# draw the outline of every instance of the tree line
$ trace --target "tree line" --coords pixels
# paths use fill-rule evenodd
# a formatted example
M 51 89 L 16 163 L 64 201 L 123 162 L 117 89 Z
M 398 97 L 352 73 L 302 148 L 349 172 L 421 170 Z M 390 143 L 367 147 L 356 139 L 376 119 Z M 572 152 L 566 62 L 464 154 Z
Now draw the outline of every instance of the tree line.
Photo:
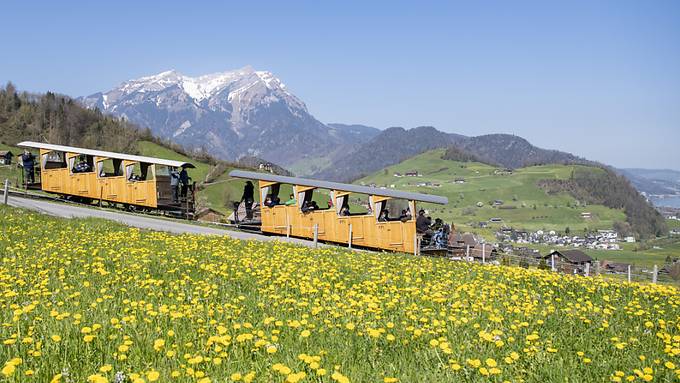
M 86 147 L 112 151 L 133 153 L 137 150 L 135 144 L 136 140 L 154 140 L 150 130 L 142 130 L 124 120 L 105 115 L 99 110 L 85 108 L 69 97 L 49 92 L 40 95 L 23 92 L 19 93 L 13 83 L 8 83 L 4 88 L 0 88 L 0 141 L 9 145 L 13 145 L 21 141 L 28 140 L 64 145 Z

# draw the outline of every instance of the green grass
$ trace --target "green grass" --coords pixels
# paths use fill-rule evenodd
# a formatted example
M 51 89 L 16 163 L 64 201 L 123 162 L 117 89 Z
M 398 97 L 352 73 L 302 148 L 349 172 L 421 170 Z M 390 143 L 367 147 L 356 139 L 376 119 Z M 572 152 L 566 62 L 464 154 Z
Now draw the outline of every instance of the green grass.
M 637 369 L 653 381 L 677 381 L 677 345 L 680 293 L 673 287 L 562 275 L 540 270 L 475 264 L 399 254 L 353 252 L 338 248 L 313 249 L 273 242 L 240 241 L 220 236 L 175 235 L 135 229 L 99 220 L 65 220 L 0 206 L 0 250 L 4 254 L 0 269 L 0 357 L 1 380 L 11 382 L 49 382 L 56 376 L 63 382 L 114 382 L 117 374 L 129 382 L 283 382 L 475 382 L 500 381 L 553 382 L 609 381 L 614 376 L 635 377 Z
M 393 186 L 398 189 L 445 196 L 449 198 L 449 205 L 441 206 L 424 204 L 432 216 L 437 216 L 464 228 L 472 229 L 480 222 L 497 217 L 502 219 L 505 225 L 519 229 L 534 230 L 540 229 L 562 231 L 569 227 L 572 232 L 578 232 L 587 228 L 591 230 L 611 228 L 615 221 L 625 221 L 625 215 L 623 211 L 596 205 L 584 206 L 567 194 L 549 195 L 536 185 L 541 179 L 567 179 L 576 166 L 550 165 L 529 167 L 517 170 L 511 175 L 494 175 L 494 167 L 478 163 L 464 163 L 440 159 L 445 150 L 433 150 L 417 156 L 357 181 L 380 186 Z M 423 176 L 419 177 L 393 177 L 394 172 L 403 173 L 416 170 Z M 503 209 L 490 205 L 496 200 L 502 200 L 505 206 L 512 206 L 516 209 Z M 415 185 L 422 182 L 440 183 L 442 187 L 419 187 Z M 477 230 L 487 236 L 503 224 L 495 224 L 488 230 Z M 591 212 L 594 219 L 586 220 L 581 218 L 581 212 Z M 466 179 L 464 184 L 452 183 L 458 177 Z M 483 207 L 476 207 L 479 202 L 483 203 Z M 590 168 L 592 172 L 598 169 Z
M 6 165 L 0 165 L 0 187 L 4 186 L 4 180 L 9 179 L 12 186 L 18 185 L 21 181 L 21 169 L 17 167 L 17 162 L 19 161 L 18 156 L 23 153 L 23 149 L 16 147 L 10 146 L 0 143 L 0 150 L 9 150 L 15 155 L 12 159 L 12 164 L 8 166 Z
M 210 164 L 200 162 L 180 154 L 170 149 L 148 141 L 139 141 L 137 144 L 137 148 L 141 155 L 165 159 L 187 162 L 191 163 L 197 167 L 194 169 L 188 169 L 189 176 L 191 176 L 194 181 L 199 182 L 204 181 L 206 176 L 212 167 Z

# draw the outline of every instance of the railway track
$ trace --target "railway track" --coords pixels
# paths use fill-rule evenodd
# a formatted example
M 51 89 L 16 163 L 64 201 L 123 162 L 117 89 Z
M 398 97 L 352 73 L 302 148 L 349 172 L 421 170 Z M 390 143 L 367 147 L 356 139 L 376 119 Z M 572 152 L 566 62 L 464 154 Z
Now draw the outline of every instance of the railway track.
M 321 243 L 315 244 L 311 241 L 294 237 L 289 238 L 277 236 L 271 236 L 261 233 L 255 225 L 211 224 L 205 224 L 156 214 L 136 212 L 130 212 L 120 208 L 106 207 L 98 208 L 98 206 L 79 203 L 54 196 L 43 195 L 19 189 L 13 189 L 8 193 L 10 206 L 33 210 L 48 215 L 65 218 L 97 218 L 115 221 L 128 226 L 149 230 L 170 232 L 177 234 L 222 235 L 243 240 L 278 241 L 291 243 L 309 247 L 324 247 L 329 245 Z M 4 195 L 0 187 L 0 196 Z

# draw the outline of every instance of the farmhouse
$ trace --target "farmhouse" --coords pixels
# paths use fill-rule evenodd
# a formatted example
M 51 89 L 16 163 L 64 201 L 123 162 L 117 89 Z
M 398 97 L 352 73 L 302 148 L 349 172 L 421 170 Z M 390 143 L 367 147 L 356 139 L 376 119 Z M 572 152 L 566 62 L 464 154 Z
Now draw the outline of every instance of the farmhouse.
M 506 169 L 498 169 L 494 170 L 494 174 L 497 175 L 512 175 L 513 173 L 512 169 L 504 168 Z
M 467 247 L 474 248 L 478 245 L 478 242 L 474 235 L 470 233 L 461 234 L 459 233 L 452 233 L 449 237 L 449 246 L 453 248 L 466 249 Z
M 603 260 L 600 266 L 602 269 L 604 271 L 615 274 L 622 274 L 627 273 L 628 269 L 628 267 L 632 265 L 625 263 L 618 263 L 606 260 Z
M 581 214 L 581 218 L 586 219 L 591 219 L 592 217 L 592 213 L 588 212 L 582 212 Z
M 14 154 L 10 151 L 0 151 L 0 165 L 11 165 L 11 162 L 13 155 Z
M 590 256 L 583 252 L 579 250 L 556 250 L 543 257 L 548 263 L 554 255 L 555 261 L 561 263 L 579 268 L 583 267 L 587 264 L 591 264 L 594 260 Z
M 498 256 L 498 251 L 491 246 L 485 246 L 485 248 L 480 247 L 476 248 L 471 248 L 467 251 L 463 249 L 464 254 L 472 258 L 476 261 L 484 261 L 488 262 L 496 260 Z
M 459 178 L 455 178 L 454 183 L 459 184 L 464 184 L 466 182 L 464 178 L 460 177 Z
M 419 175 L 418 171 L 412 171 L 410 172 L 406 172 L 405 175 L 407 177 L 418 177 Z

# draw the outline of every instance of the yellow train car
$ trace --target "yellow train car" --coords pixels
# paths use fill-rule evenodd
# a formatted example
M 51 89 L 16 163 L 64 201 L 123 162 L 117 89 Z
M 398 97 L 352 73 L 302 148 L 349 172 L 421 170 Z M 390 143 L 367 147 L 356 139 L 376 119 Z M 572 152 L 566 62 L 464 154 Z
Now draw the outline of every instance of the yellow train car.
M 420 247 L 419 242 L 420 238 L 416 231 L 417 201 L 443 205 L 449 203 L 446 197 L 387 189 L 331 182 L 246 171 L 235 170 L 230 172 L 231 177 L 258 181 L 259 187 L 261 226 L 263 232 L 311 239 L 317 236 L 318 240 L 355 246 L 418 254 Z M 329 197 L 328 208 L 311 208 L 314 189 L 327 189 Z M 402 200 L 404 209 L 409 211 L 407 216 L 390 218 L 386 210 L 389 201 Z M 365 196 L 365 212 L 350 213 L 350 196 Z M 280 191 L 282 185 L 292 185 L 294 200 L 281 201 Z
M 177 210 L 190 214 L 194 208 L 194 184 L 183 190 L 171 187 L 171 172 L 184 168 L 195 168 L 193 164 L 185 162 L 65 146 L 26 141 L 16 145 L 26 149 L 36 149 L 40 152 L 36 159 L 36 179 L 34 183 L 27 186 L 81 201 L 91 201 L 96 200 L 136 207 L 166 210 Z

